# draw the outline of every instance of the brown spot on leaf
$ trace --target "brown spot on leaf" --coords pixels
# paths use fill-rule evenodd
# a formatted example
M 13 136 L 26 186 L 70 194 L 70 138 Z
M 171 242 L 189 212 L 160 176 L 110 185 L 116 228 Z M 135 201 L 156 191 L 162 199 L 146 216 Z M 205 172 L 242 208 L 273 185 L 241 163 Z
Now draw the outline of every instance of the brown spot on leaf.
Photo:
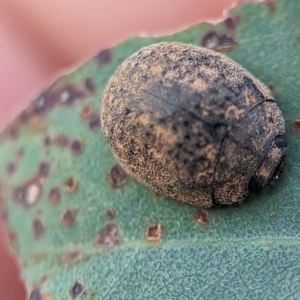
M 222 34 L 215 31 L 210 31 L 206 33 L 202 39 L 201 45 L 209 49 L 217 51 L 229 51 L 234 49 L 238 44 L 236 40 L 231 36 L 227 34 Z
M 81 281 L 77 280 L 71 286 L 69 290 L 69 294 L 72 299 L 76 299 L 82 297 L 85 293 L 84 285 Z
M 115 212 L 112 208 L 108 208 L 110 209 L 107 209 L 106 214 L 106 218 L 111 221 L 112 220 L 115 218 Z
M 93 131 L 96 131 L 100 129 L 101 127 L 101 125 L 100 116 L 96 115 L 97 114 L 92 114 L 89 119 L 88 124 L 89 128 Z
M 127 179 L 127 175 L 120 165 L 118 164 L 116 164 L 116 165 L 112 167 L 108 175 L 107 174 L 107 178 L 113 188 L 119 188 L 123 186 L 126 183 Z
M 46 178 L 49 174 L 50 170 L 50 166 L 48 162 L 41 162 L 38 168 L 38 176 L 43 177 L 41 178 Z
M 84 98 L 85 96 L 85 95 L 84 91 L 81 90 L 76 87 L 77 86 L 72 85 L 68 85 L 60 91 L 59 100 L 59 102 L 65 105 L 70 105 L 74 103 L 76 101 Z
M 13 198 L 14 202 L 18 204 L 23 206 L 25 208 L 30 208 L 36 204 L 38 202 L 42 195 L 42 187 L 40 183 L 40 178 L 38 177 L 34 177 L 31 179 L 22 186 L 15 188 L 13 192 Z
M 100 51 L 94 58 L 97 63 L 97 64 L 101 66 L 110 62 L 112 58 L 112 50 L 110 49 L 104 49 Z
M 108 248 L 112 247 L 121 243 L 121 241 L 118 235 L 118 229 L 117 225 L 113 224 L 107 224 L 106 227 L 99 231 L 95 238 L 94 239 L 94 244 L 95 246 L 104 247 L 108 247 Z
M 15 173 L 16 169 L 17 168 L 15 163 L 13 162 L 11 162 L 7 164 L 6 168 L 6 172 L 8 176 L 11 176 Z
M 76 156 L 81 154 L 83 150 L 83 144 L 81 140 L 77 139 L 76 139 L 72 141 L 70 147 L 71 151 L 73 155 L 77 155 Z
M 17 251 L 18 247 L 18 236 L 16 232 L 12 230 L 8 230 L 8 236 L 10 245 L 13 249 Z
M 294 131 L 299 134 L 300 134 L 300 117 L 296 118 L 293 122 L 292 120 L 291 126 Z
M 37 288 L 31 291 L 29 296 L 29 300 L 42 300 L 42 298 L 41 293 L 39 288 Z
M 92 104 L 88 104 L 86 105 L 82 108 L 82 109 L 80 114 L 81 118 L 85 119 L 89 118 L 92 114 L 93 113 L 93 109 Z
M 74 192 L 76 190 L 77 186 L 77 179 L 73 176 L 71 176 L 66 179 L 65 178 L 64 185 L 64 190 L 67 192 Z
M 79 250 L 71 250 L 61 255 L 60 260 L 59 258 L 59 263 L 62 264 L 75 264 L 78 260 L 79 254 L 80 254 Z
M 227 27 L 225 28 L 231 31 L 235 30 L 236 26 L 236 22 L 232 17 L 227 17 L 223 22 L 225 27 Z
M 45 147 L 49 147 L 51 145 L 52 141 L 52 137 L 51 136 L 47 134 L 46 136 L 45 134 L 44 141 L 43 142 Z
M 207 211 L 202 209 L 201 209 L 197 211 L 196 212 L 194 216 L 195 221 L 198 223 L 205 225 L 209 222 L 209 215 Z
M 32 232 L 35 239 L 39 239 L 44 235 L 45 231 L 45 224 L 41 217 L 36 217 L 33 222 L 32 225 Z
M 62 133 L 57 136 L 56 136 L 54 141 L 57 146 L 61 148 L 65 148 L 69 146 L 70 141 L 68 136 L 66 134 Z
M 266 6 L 270 13 L 274 13 L 276 10 L 276 6 L 274 0 L 265 0 L 264 2 Z
M 151 224 L 146 227 L 145 234 L 146 240 L 149 241 L 153 242 L 154 241 L 158 241 L 161 237 L 163 230 L 162 225 L 159 223 L 153 223 L 155 224 Z
M 49 202 L 54 205 L 58 204 L 60 202 L 61 198 L 61 194 L 59 189 L 57 188 L 53 188 L 49 191 L 48 198 Z
M 223 23 L 226 28 L 226 29 L 231 31 L 235 30 L 235 29 L 237 25 L 241 20 L 240 16 L 230 16 L 232 17 L 227 17 L 223 22 Z
M 266 85 L 268 86 L 268 87 L 271 91 L 274 90 L 275 86 L 273 83 L 270 83 Z
M 94 92 L 95 88 L 95 85 L 93 79 L 91 77 L 87 77 L 89 78 L 86 78 L 85 82 L 85 86 L 90 92 Z
M 69 209 L 66 209 L 63 213 L 61 217 L 61 224 L 66 227 L 68 227 L 72 225 L 74 223 L 76 215 L 76 214 L 74 209 L 67 208 Z

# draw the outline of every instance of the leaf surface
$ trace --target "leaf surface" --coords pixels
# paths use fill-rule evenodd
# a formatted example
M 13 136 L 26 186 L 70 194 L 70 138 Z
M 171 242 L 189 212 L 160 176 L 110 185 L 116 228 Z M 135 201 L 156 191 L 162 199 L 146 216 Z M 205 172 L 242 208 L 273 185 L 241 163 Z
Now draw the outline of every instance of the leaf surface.
M 230 10 L 225 21 L 217 24 L 201 23 L 169 36 L 155 37 L 134 37 L 100 53 L 70 73 L 59 77 L 54 84 L 41 93 L 1 134 L 0 163 L 0 188 L 4 217 L 7 221 L 11 243 L 23 267 L 22 272 L 31 292 L 30 299 L 77 299 L 82 295 L 89 299 L 300 299 L 299 275 L 300 271 L 300 214 L 298 209 L 300 190 L 300 136 L 289 126 L 300 114 L 299 88 L 300 68 L 300 2 L 296 0 L 274 0 L 260 3 L 246 3 Z M 254 195 L 238 207 L 214 208 L 207 210 L 209 221 L 205 226 L 195 221 L 195 213 L 200 209 L 172 200 L 156 196 L 132 178 L 126 177 L 118 168 L 101 131 L 99 116 L 102 92 L 105 84 L 120 63 L 141 47 L 161 41 L 176 41 L 206 46 L 220 51 L 237 62 L 273 89 L 274 96 L 285 117 L 288 145 L 285 171 L 275 185 L 259 195 Z M 153 243 L 145 239 L 146 227 L 152 224 L 156 224 L 150 233 L 155 235 L 162 228 L 162 237 Z

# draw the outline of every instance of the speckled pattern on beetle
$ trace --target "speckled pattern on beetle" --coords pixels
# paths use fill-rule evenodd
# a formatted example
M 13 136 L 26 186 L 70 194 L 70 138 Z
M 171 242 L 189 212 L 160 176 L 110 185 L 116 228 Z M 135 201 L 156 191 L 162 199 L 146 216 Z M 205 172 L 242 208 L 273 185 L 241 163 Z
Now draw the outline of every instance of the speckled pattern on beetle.
M 284 160 L 287 144 L 284 138 L 285 126 L 283 116 L 268 88 L 240 66 L 225 56 L 203 48 L 179 43 L 159 43 L 142 49 L 122 63 L 107 84 L 104 92 L 101 113 L 103 132 L 114 154 L 124 168 L 138 180 L 157 193 L 197 206 L 210 207 L 214 204 L 233 204 L 246 198 L 251 190 L 258 192 L 279 176 L 284 168 Z

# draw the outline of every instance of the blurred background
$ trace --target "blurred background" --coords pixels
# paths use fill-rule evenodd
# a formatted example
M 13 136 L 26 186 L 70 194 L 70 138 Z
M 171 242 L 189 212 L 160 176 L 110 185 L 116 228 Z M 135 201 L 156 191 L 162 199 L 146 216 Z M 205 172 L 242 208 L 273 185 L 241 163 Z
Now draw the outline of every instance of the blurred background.
M 50 1 L 36 0 L 0 0 L 0 129 L 29 102 L 31 97 L 46 85 L 62 70 L 78 64 L 94 54 L 104 47 L 108 47 L 125 38 L 139 33 L 154 34 L 160 34 L 169 33 L 200 21 L 221 18 L 224 9 L 229 8 L 235 0 L 156 0 L 116 0 L 112 1 L 98 0 L 76 0 L 68 1 L 54 0 Z M 4 225 L 0 222 L 0 299 L 13 300 L 22 300 L 26 299 L 25 287 L 21 280 L 16 260 L 8 249 Z

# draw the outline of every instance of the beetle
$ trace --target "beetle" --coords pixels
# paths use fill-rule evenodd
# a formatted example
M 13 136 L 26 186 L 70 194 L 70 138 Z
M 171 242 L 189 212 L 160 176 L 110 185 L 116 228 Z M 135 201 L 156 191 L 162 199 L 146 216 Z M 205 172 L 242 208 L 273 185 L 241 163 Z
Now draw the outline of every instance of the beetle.
M 284 137 L 285 129 L 284 119 L 270 91 L 265 85 L 235 62 L 221 54 L 201 47 L 174 42 L 163 42 L 143 48 L 124 61 L 118 68 L 106 85 L 103 95 L 101 109 L 101 118 L 104 135 L 113 153 L 125 170 L 156 193 L 201 207 L 210 207 L 215 204 L 229 205 L 244 200 L 251 191 L 259 192 L 280 175 L 284 168 L 287 143 Z

